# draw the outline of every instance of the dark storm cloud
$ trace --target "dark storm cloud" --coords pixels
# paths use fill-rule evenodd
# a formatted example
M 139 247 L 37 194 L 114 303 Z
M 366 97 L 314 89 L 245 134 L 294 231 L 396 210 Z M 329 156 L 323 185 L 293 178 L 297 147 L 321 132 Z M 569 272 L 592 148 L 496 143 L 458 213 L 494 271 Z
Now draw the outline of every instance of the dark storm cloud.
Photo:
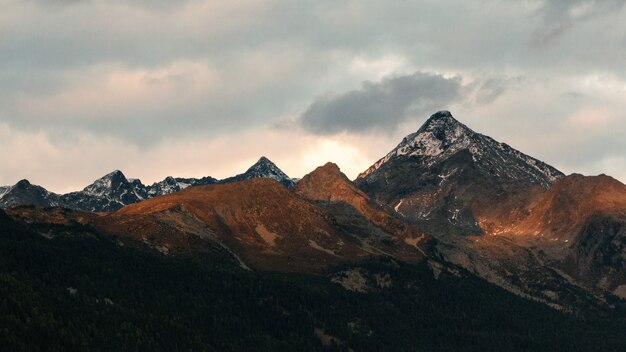
M 392 131 L 400 124 L 416 116 L 421 116 L 430 112 L 447 108 L 450 104 L 462 98 L 462 85 L 459 77 L 447 78 L 441 75 L 419 72 L 410 75 L 386 78 L 379 82 L 363 82 L 361 89 L 339 94 L 327 94 L 316 99 L 303 114 L 300 123 L 308 130 L 315 133 L 325 134 L 341 132 L 360 132 L 376 129 Z

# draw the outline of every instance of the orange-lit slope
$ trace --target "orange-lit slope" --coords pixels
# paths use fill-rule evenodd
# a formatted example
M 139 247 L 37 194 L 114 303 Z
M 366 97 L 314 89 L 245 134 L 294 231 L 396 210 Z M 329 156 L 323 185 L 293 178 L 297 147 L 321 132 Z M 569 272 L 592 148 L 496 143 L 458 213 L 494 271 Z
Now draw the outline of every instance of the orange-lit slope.
M 368 221 L 367 225 L 361 220 L 361 226 L 373 245 L 385 251 L 402 257 L 406 259 L 417 259 L 423 255 L 429 241 L 429 237 L 415 227 L 407 224 L 394 215 L 388 210 L 376 204 L 369 196 L 359 189 L 342 173 L 337 165 L 329 162 L 306 175 L 299 181 L 295 188 L 296 193 L 307 199 L 323 203 L 336 217 L 340 223 L 346 223 L 358 228 L 359 222 L 359 217 L 354 215 L 350 217 L 350 210 L 354 210 Z M 376 233 L 381 231 L 390 236 L 385 240 L 376 241 Z M 372 223 L 376 228 L 371 228 Z
M 240 257 L 243 262 L 254 268 L 294 271 L 320 270 L 340 262 L 358 260 L 371 255 L 362 249 L 355 239 L 334 228 L 331 216 L 322 209 L 299 197 L 272 179 L 253 179 L 247 181 L 218 185 L 191 187 L 180 192 L 130 205 L 106 217 L 101 225 L 113 234 L 138 238 L 168 251 L 193 251 L 202 237 L 208 240 L 216 239 Z
M 608 176 L 603 175 L 591 177 L 574 174 L 557 181 L 553 187 L 541 197 L 531 209 L 529 216 L 516 226 L 515 232 L 545 237 L 554 239 L 571 241 L 593 214 L 609 214 L 626 212 L 626 185 Z

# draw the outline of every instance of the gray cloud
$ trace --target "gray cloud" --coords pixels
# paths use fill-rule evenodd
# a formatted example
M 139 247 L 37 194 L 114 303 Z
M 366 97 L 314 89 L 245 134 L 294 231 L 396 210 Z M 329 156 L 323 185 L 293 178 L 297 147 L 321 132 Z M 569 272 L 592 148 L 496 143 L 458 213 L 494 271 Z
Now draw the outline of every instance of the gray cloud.
M 541 20 L 541 25 L 532 32 L 531 39 L 531 43 L 536 46 L 540 47 L 552 44 L 561 36 L 575 26 L 587 21 L 600 17 L 612 12 L 619 12 L 626 5 L 626 0 L 546 0 L 536 14 Z
M 316 99 L 302 115 L 300 123 L 308 130 L 315 133 L 360 132 L 376 129 L 391 131 L 400 124 L 412 118 L 419 117 L 432 111 L 445 109 L 452 103 L 462 98 L 462 86 L 460 77 L 448 78 L 440 75 L 421 72 L 417 72 L 411 75 L 386 78 L 379 82 L 363 82 L 361 89 L 339 94 L 327 94 Z
M 470 102 L 475 105 L 488 104 L 492 103 L 499 97 L 504 94 L 513 87 L 518 87 L 523 81 L 523 77 L 505 78 L 507 77 L 484 77 L 473 82 L 466 87 L 466 92 L 473 92 L 473 99 L 470 99 Z

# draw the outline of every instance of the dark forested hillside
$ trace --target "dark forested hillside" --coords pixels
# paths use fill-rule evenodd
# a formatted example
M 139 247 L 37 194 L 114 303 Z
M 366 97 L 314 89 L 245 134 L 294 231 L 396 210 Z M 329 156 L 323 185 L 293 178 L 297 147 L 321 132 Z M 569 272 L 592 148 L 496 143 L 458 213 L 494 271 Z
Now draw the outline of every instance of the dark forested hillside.
M 0 213 L 0 344 L 6 351 L 35 350 L 127 350 L 316 351 L 321 350 L 388 351 L 556 351 L 617 351 L 626 349 L 626 341 L 620 338 L 623 325 L 610 319 L 597 320 L 560 313 L 545 306 L 522 299 L 464 272 L 444 271 L 436 275 L 426 263 L 416 266 L 383 260 L 361 264 L 358 269 L 370 284 L 363 292 L 349 291 L 330 280 L 338 274 L 319 275 L 254 272 L 242 269 L 226 255 L 170 258 L 153 251 L 122 247 L 88 228 L 77 225 L 68 225 L 60 230 L 67 234 L 48 239 Z

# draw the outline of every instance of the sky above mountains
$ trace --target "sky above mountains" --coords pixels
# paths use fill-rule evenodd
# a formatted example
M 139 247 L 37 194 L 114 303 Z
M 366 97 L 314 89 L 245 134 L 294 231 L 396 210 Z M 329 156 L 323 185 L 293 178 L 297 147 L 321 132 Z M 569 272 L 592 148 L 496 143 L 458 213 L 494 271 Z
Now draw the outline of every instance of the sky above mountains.
M 184 177 L 211 176 L 221 178 L 242 172 L 264 154 L 291 176 L 297 178 L 330 160 L 336 163 L 352 178 L 394 147 L 406 135 L 416 130 L 433 112 L 444 109 L 476 131 L 487 134 L 568 173 L 609 174 L 626 183 L 626 1 L 504 1 L 290 1 L 0 0 L 0 185 L 13 184 L 23 177 L 59 193 L 78 189 L 116 168 L 149 184 L 168 175 Z

